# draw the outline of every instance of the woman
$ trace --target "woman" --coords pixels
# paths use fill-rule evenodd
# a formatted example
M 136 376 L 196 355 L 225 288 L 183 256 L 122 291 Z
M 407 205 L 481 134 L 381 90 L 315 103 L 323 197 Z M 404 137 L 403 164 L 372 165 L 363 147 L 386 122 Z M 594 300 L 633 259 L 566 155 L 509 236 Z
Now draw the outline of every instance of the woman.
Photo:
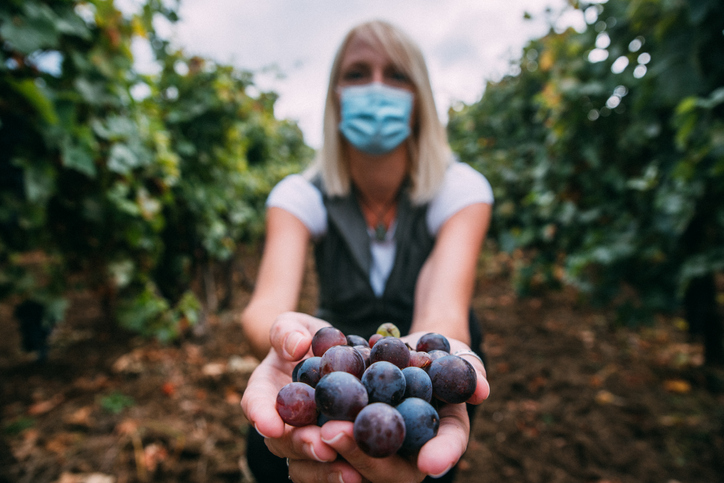
M 422 333 L 437 332 L 449 338 L 453 352 L 458 352 L 478 371 L 478 386 L 469 403 L 480 404 L 490 393 L 482 361 L 470 348 L 480 351 L 481 335 L 470 309 L 478 256 L 491 216 L 492 192 L 484 177 L 467 166 L 453 161 L 443 125 L 439 122 L 424 60 L 417 46 L 404 34 L 386 22 L 372 21 L 353 28 L 345 38 L 333 62 L 325 108 L 324 144 L 316 162 L 305 174 L 287 177 L 271 192 L 267 205 L 267 236 L 255 291 L 242 316 L 242 325 L 255 354 L 263 361 L 251 377 L 242 401 L 245 413 L 258 432 L 250 435 L 248 460 L 252 467 L 264 468 L 260 433 L 273 454 L 287 459 L 279 477 L 296 481 L 392 482 L 421 481 L 427 476 L 447 474 L 466 450 L 470 422 L 464 404 L 442 407 L 439 435 L 424 446 L 416 463 L 395 456 L 383 459 L 367 458 L 353 442 L 350 422 L 330 421 L 322 427 L 292 428 L 284 424 L 275 412 L 276 392 L 289 381 L 292 367 L 309 352 L 311 338 L 318 328 L 331 323 L 346 333 L 369 337 L 382 322 L 395 322 L 412 346 Z M 318 318 L 292 312 L 297 307 L 309 242 L 314 244 L 320 291 Z M 261 481 L 274 481 L 271 474 L 256 477 Z

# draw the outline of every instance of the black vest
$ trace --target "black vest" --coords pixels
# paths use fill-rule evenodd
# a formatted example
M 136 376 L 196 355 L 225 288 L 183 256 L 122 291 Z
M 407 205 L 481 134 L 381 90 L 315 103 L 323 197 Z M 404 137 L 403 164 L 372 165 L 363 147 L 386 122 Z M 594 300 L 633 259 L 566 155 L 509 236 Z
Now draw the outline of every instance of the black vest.
M 331 197 L 326 194 L 320 179 L 316 178 L 313 183 L 321 192 L 327 212 L 327 233 L 315 242 L 315 260 L 319 284 L 319 302 L 317 316 L 337 327 L 347 335 L 353 334 L 368 338 L 382 323 L 391 322 L 398 326 L 403 335 L 409 332 L 413 316 L 415 286 L 421 269 L 433 249 L 435 239 L 427 230 L 426 217 L 428 205 L 415 206 L 410 202 L 408 189 L 404 186 L 399 195 L 397 210 L 397 226 L 395 232 L 396 251 L 393 266 L 382 295 L 376 296 L 370 283 L 370 269 L 372 262 L 370 243 L 366 222 L 353 191 L 345 197 Z M 480 338 L 480 329 L 471 311 L 470 325 L 473 347 L 477 350 Z

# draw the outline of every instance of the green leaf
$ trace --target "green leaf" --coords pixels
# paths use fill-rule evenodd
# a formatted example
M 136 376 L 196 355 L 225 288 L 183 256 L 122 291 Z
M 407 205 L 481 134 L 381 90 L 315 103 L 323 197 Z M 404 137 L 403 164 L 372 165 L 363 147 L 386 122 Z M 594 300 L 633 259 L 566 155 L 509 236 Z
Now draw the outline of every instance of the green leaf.
M 56 16 L 48 6 L 29 1 L 24 3 L 24 15 L 10 17 L 8 14 L 0 16 L 0 37 L 11 44 L 17 51 L 27 55 L 39 50 L 47 48 L 57 48 L 59 37 L 55 24 Z
M 93 153 L 88 147 L 83 144 L 75 144 L 71 137 L 66 137 L 61 146 L 61 156 L 63 165 L 68 168 L 76 170 L 92 178 L 96 177 L 96 168 L 93 157 Z
M 114 172 L 121 174 L 127 174 L 132 170 L 141 164 L 138 156 L 130 149 L 128 145 L 121 143 L 117 143 L 112 146 L 107 164 L 109 169 Z
M 106 100 L 105 89 L 102 83 L 98 82 L 92 82 L 84 78 L 77 78 L 74 83 L 75 87 L 85 101 L 92 105 L 102 104 Z
M 20 159 L 16 159 L 12 163 L 23 167 L 23 178 L 26 197 L 32 203 L 43 204 L 55 193 L 55 172 L 50 165 L 42 163 L 33 163 L 29 161 Z
M 53 103 L 43 89 L 39 87 L 35 81 L 31 79 L 25 79 L 21 81 L 8 80 L 11 87 L 28 101 L 48 124 L 55 125 L 58 121 L 58 116 L 55 110 Z

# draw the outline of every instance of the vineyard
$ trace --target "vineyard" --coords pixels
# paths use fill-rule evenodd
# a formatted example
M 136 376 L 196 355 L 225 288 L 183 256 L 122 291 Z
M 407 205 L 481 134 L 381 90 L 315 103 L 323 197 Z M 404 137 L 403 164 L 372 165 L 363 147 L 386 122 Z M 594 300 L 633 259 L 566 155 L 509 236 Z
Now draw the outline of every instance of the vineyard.
M 251 72 L 185 53 L 155 31 L 159 20 L 176 22 L 178 5 L 163 0 L 144 0 L 134 14 L 123 13 L 109 0 L 10 0 L 0 4 L 0 410 L 0 481 L 62 482 L 107 481 L 246 481 L 243 434 L 249 429 L 238 403 L 254 364 L 236 320 L 253 287 L 264 226 L 264 202 L 272 186 L 287 174 L 300 171 L 314 156 L 296 123 L 274 116 L 275 92 L 259 92 Z M 507 76 L 487 85 L 480 101 L 450 110 L 448 130 L 453 151 L 492 181 L 496 202 L 473 305 L 485 328 L 493 396 L 479 410 L 458 480 L 544 482 L 719 482 L 724 450 L 724 191 L 724 4 L 716 0 L 609 0 L 605 2 L 571 1 L 587 21 L 586 30 L 554 30 L 529 42 Z M 145 41 L 154 53 L 155 74 L 142 74 L 135 69 L 131 44 Z M 311 272 L 299 310 L 314 311 L 316 290 Z

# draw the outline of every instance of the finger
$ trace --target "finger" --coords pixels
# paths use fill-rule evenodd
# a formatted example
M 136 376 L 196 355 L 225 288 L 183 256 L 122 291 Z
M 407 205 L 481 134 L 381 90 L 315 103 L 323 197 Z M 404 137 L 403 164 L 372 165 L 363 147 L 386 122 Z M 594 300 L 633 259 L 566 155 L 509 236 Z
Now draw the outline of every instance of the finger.
M 409 481 L 421 481 L 424 477 L 413 464 L 399 456 L 395 455 L 384 458 L 374 458 L 367 455 L 361 450 L 354 440 L 352 423 L 340 421 L 329 421 L 321 429 L 322 441 L 333 448 L 358 472 L 365 478 L 378 483 Z
M 321 441 L 320 432 L 320 428 L 316 426 L 308 426 L 297 428 L 287 426 L 283 437 L 272 439 L 265 439 L 265 443 L 272 453 L 280 457 L 284 457 L 296 460 L 306 459 L 318 462 L 333 462 L 337 457 L 337 452 L 332 448 Z
M 273 350 L 268 355 L 252 373 L 242 398 L 241 405 L 246 417 L 261 435 L 267 438 L 281 437 L 285 430 L 285 424 L 276 411 L 276 397 L 280 389 L 292 380 L 290 375 L 292 363 L 280 360 Z
M 329 463 L 322 463 L 306 460 L 289 460 L 289 476 L 292 481 L 296 483 L 319 482 L 342 483 L 362 483 L 366 481 L 352 466 L 342 459 Z
M 423 473 L 438 477 L 444 475 L 455 465 L 465 452 L 467 448 L 470 425 L 468 415 L 464 404 L 449 404 L 442 406 L 439 410 L 440 424 L 437 436 L 428 441 L 420 450 L 417 461 L 418 469 Z
M 298 361 L 308 353 L 310 348 L 313 335 L 322 327 L 330 325 L 324 321 L 306 314 L 292 312 L 288 312 L 278 316 L 271 329 L 270 334 L 270 341 L 272 346 L 285 360 Z

